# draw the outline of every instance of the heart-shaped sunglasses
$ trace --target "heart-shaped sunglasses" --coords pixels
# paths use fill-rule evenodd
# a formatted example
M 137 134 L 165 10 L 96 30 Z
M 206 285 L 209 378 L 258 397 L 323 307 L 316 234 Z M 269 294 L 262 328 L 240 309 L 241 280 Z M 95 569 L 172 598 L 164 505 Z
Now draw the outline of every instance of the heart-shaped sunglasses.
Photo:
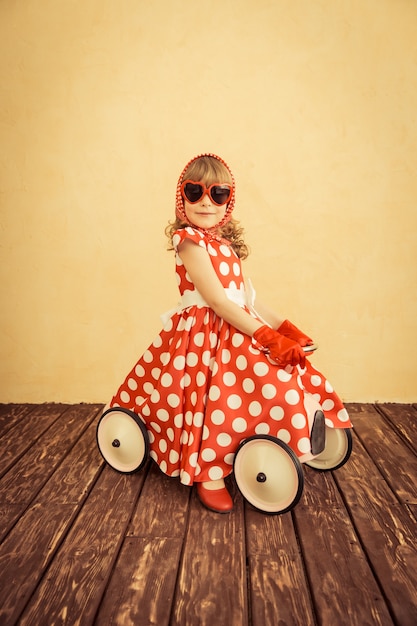
M 218 206 L 221 206 L 225 204 L 230 200 L 232 192 L 232 186 L 226 183 L 215 183 L 206 188 L 204 183 L 187 180 L 181 184 L 181 193 L 183 198 L 191 204 L 194 204 L 198 202 L 207 194 L 213 203 Z

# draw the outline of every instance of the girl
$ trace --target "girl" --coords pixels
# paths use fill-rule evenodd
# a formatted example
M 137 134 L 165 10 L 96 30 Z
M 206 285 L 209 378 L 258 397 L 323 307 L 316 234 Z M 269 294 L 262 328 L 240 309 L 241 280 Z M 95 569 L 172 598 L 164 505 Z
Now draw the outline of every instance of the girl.
M 232 471 L 234 455 L 241 440 L 255 434 L 269 434 L 285 441 L 301 459 L 312 455 L 306 408 L 323 410 L 328 427 L 351 428 L 348 414 L 329 383 L 306 359 L 302 347 L 312 344 L 312 340 L 290 323 L 257 302 L 255 310 L 253 290 L 244 281 L 240 262 L 249 254 L 239 224 L 232 216 L 235 203 L 235 181 L 227 164 L 215 154 L 203 154 L 191 160 L 184 169 L 178 181 L 176 197 L 176 220 L 167 227 L 171 248 L 175 251 L 176 275 L 181 297 L 180 306 L 166 316 L 164 328 L 128 375 L 111 402 L 111 407 L 121 406 L 139 414 L 145 422 L 151 445 L 151 455 L 162 471 L 171 477 L 178 476 L 184 485 L 197 484 L 197 494 L 205 507 L 218 512 L 229 512 L 234 504 L 223 479 Z

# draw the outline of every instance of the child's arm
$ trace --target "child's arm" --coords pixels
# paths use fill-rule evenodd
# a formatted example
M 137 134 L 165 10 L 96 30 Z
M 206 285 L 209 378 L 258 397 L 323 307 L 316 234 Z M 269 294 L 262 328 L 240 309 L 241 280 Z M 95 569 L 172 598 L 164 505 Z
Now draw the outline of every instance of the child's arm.
M 257 300 L 255 301 L 254 307 L 258 315 L 269 324 L 272 328 L 276 330 L 281 334 L 297 342 L 300 346 L 304 347 L 309 345 L 313 345 L 313 340 L 299 329 L 287 319 L 283 318 L 279 316 Z
M 242 332 L 252 337 L 255 332 L 264 325 L 264 323 L 254 318 L 237 304 L 232 301 L 227 297 L 224 289 L 212 265 L 208 254 L 203 248 L 188 240 L 185 240 L 180 244 L 178 252 L 181 259 L 190 277 L 196 288 L 213 311 L 219 316 Z
M 273 312 L 258 301 L 257 299 L 255 302 L 255 309 L 259 316 L 267 322 L 270 326 L 281 334 L 297 342 L 301 346 L 313 345 L 313 341 L 310 337 L 306 335 L 287 319 L 282 318 L 278 316 Z
M 278 329 L 284 321 L 285 318 L 279 316 L 274 312 L 267 307 L 256 298 L 254 306 L 256 311 L 262 319 L 266 321 L 273 329 Z
M 185 240 L 178 248 L 179 255 L 189 275 L 195 286 L 209 306 L 215 313 L 240 331 L 252 337 L 268 350 L 270 356 L 282 367 L 299 364 L 304 368 L 305 356 L 298 342 L 281 334 L 253 317 L 242 308 L 227 297 L 224 289 L 211 263 L 208 253 L 202 248 L 190 241 Z

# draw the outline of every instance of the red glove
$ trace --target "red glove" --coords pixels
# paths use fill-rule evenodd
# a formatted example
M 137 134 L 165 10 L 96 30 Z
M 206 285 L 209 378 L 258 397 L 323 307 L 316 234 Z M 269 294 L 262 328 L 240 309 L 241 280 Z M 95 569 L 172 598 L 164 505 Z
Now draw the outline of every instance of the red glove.
M 306 335 L 288 320 L 285 320 L 279 327 L 276 332 L 278 332 L 286 337 L 295 341 L 302 347 L 313 344 L 313 340 Z
M 256 330 L 253 336 L 261 345 L 269 350 L 269 355 L 282 367 L 289 365 L 294 366 L 300 364 L 304 369 L 305 365 L 305 355 L 299 344 L 295 341 L 284 336 L 266 325 L 265 325 Z

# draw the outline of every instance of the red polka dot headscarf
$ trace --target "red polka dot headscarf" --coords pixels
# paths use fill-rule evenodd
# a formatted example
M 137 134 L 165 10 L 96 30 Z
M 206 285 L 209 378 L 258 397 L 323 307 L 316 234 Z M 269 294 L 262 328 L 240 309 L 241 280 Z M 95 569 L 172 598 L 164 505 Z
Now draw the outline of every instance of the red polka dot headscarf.
M 184 180 L 186 180 L 186 172 L 195 161 L 207 157 L 214 159 L 221 163 L 230 175 L 230 181 L 222 180 L 216 180 L 210 181 L 211 183 L 216 182 L 231 182 L 232 187 L 232 191 L 229 203 L 228 203 L 224 217 L 215 227 L 216 230 L 230 220 L 235 203 L 235 182 L 234 177 L 229 167 L 223 159 L 216 155 L 211 153 L 203 153 L 190 160 L 184 168 L 178 181 L 176 192 L 176 217 L 186 222 L 189 222 L 184 209 L 184 202 L 181 193 L 181 185 Z

